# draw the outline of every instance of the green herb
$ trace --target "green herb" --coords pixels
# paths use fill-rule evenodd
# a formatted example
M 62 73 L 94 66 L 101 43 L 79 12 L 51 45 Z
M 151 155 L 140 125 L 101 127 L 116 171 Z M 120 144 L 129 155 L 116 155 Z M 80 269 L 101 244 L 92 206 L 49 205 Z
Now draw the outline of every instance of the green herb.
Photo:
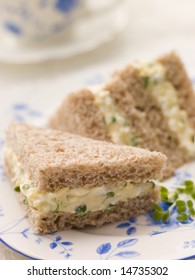
M 187 203 L 188 208 L 191 215 L 194 216 L 195 216 L 195 209 L 194 209 L 192 200 L 188 200 Z
M 194 198 L 195 198 L 195 187 L 193 181 L 189 180 L 185 180 L 187 181 L 184 181 L 184 187 L 178 187 L 176 191 L 176 192 L 181 193 L 189 194 L 190 195 Z
M 154 202 L 153 207 L 154 209 L 159 212 L 162 212 L 163 210 L 160 205 L 159 205 L 155 203 Z
M 167 223 L 169 219 L 170 213 L 169 215 L 169 211 L 166 211 L 163 216 L 162 218 L 162 222 L 165 223 Z
M 157 204 L 155 203 L 153 204 L 154 212 L 152 214 L 152 218 L 156 221 L 160 221 L 162 218 L 164 214 L 164 213 L 163 209 Z
M 14 188 L 15 192 L 20 192 L 20 186 L 17 186 Z
M 176 202 L 176 206 L 179 208 L 185 208 L 186 206 L 184 201 L 182 200 L 177 200 Z
M 187 214 L 185 213 L 177 217 L 177 221 L 178 220 L 182 222 L 184 222 L 189 218 Z
M 22 186 L 23 190 L 26 190 L 30 188 L 30 185 L 29 184 L 25 184 Z
M 164 223 L 168 222 L 168 221 L 170 217 L 171 209 L 175 209 L 173 208 L 176 207 L 177 215 L 176 219 L 181 222 L 187 221 L 192 215 L 194 218 L 195 214 L 194 204 L 193 200 L 195 200 L 195 186 L 192 180 L 186 180 L 183 184 L 183 186 L 178 186 L 174 192 L 169 191 L 166 187 L 162 186 L 160 189 L 160 198 L 162 203 L 163 201 L 167 203 L 168 210 L 166 211 L 163 210 L 160 205 L 156 204 L 152 205 L 154 209 L 152 213 L 152 218 L 157 221 L 161 221 Z M 183 195 L 184 195 L 191 198 L 187 200 L 183 200 Z
M 195 216 L 195 212 L 194 208 L 190 208 L 192 209 L 189 209 L 189 211 L 191 215 L 191 216 Z
M 179 196 L 178 193 L 174 193 L 173 195 L 173 199 L 174 201 L 178 199 Z
M 181 194 L 181 193 L 185 193 L 185 188 L 178 187 L 176 191 Z
M 152 216 L 153 220 L 158 221 L 162 220 L 163 216 L 163 212 L 155 211 L 152 213 Z
M 107 192 L 106 196 L 109 197 L 114 197 L 115 193 L 113 192 Z
M 195 191 L 194 192 L 193 191 L 191 195 L 193 199 L 195 199 Z
M 184 186 L 180 187 L 177 188 L 174 194 L 175 196 L 179 195 L 178 196 L 181 194 L 185 194 L 190 195 L 194 200 L 195 198 L 195 186 L 193 182 L 194 181 L 189 180 L 185 180 L 187 181 L 184 181 Z
M 177 208 L 177 212 L 180 214 L 185 213 L 187 209 L 186 206 L 185 202 L 181 200 L 177 200 L 176 203 Z
M 168 201 L 169 200 L 168 197 L 169 192 L 167 188 L 162 186 L 160 189 L 160 194 L 162 202 L 163 201 Z
M 163 221 L 161 222 L 166 223 L 168 221 L 169 217 L 169 211 L 164 211 L 158 204 L 154 203 L 153 206 L 154 210 L 152 214 L 152 218 L 156 221 Z
M 28 205 L 28 201 L 26 197 L 23 199 L 23 204 L 26 205 Z
M 112 116 L 111 119 L 111 123 L 115 123 L 117 120 L 115 116 Z
M 88 207 L 84 204 L 81 204 L 81 205 L 75 208 L 75 212 L 78 214 L 84 214 L 86 212 L 87 208 Z
M 187 180 L 184 182 L 185 188 L 185 193 L 187 194 L 191 194 L 194 189 L 194 184 L 191 180 Z
M 131 138 L 130 141 L 132 146 L 137 146 L 139 142 L 139 136 L 135 134 L 133 134 L 132 136 L 131 134 Z
M 146 76 L 144 76 L 143 79 L 143 84 L 144 88 L 147 88 L 149 84 L 150 77 Z
M 188 200 L 187 203 L 187 204 L 189 208 L 193 208 L 193 204 L 192 200 Z

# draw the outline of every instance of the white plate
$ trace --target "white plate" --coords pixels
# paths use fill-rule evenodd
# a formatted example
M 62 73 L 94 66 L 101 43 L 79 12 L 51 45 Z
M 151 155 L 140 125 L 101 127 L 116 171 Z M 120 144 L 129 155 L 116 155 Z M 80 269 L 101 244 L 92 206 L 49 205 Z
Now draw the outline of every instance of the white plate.
M 195 257 L 195 220 L 191 220 L 185 224 L 180 223 L 173 214 L 168 224 L 162 224 L 154 223 L 149 214 L 141 216 L 136 219 L 132 219 L 109 225 L 104 226 L 98 229 L 89 227 L 82 230 L 74 230 L 62 231 L 54 234 L 40 235 L 34 234 L 25 217 L 23 211 L 18 203 L 16 196 L 3 172 L 2 159 L 2 151 L 4 143 L 4 131 L 7 126 L 9 121 L 15 119 L 27 122 L 41 125 L 46 122 L 48 111 L 52 106 L 53 101 L 58 98 L 56 95 L 52 98 L 46 98 L 47 92 L 34 91 L 30 94 L 26 93 L 8 95 L 5 97 L 1 96 L 1 104 L 4 104 L 0 112 L 0 183 L 1 187 L 0 204 L 0 240 L 9 247 L 16 251 L 30 258 L 39 259 L 74 259 L 78 260 L 87 259 L 100 259 L 104 260 L 123 259 L 183 259 Z M 191 179 L 195 181 L 195 162 L 183 166 L 178 170 L 174 176 L 163 184 L 169 188 L 173 188 L 187 179 Z
M 128 20 L 128 11 L 126 8 L 126 3 L 127 2 L 123 1 L 119 4 L 114 6 L 111 10 L 96 16 L 93 18 L 88 18 L 86 17 L 73 26 L 70 34 L 66 34 L 63 39 L 57 40 L 50 42 L 41 42 L 38 46 L 34 45 L 23 45 L 9 39 L 1 37 L 0 52 L 0 61 L 7 63 L 23 64 L 28 63 L 35 63 L 53 59 L 67 58 L 76 55 L 81 54 L 94 49 L 107 42 L 111 40 L 115 35 L 119 33 L 124 29 L 127 24 Z

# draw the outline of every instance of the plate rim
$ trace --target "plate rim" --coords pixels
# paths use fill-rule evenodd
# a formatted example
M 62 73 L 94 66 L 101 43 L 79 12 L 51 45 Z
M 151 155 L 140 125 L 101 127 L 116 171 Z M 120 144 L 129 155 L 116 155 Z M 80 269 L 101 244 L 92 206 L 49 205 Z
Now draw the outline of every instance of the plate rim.
M 20 255 L 29 259 L 30 260 L 50 260 L 52 259 L 47 259 L 37 258 L 22 252 L 22 251 L 16 249 L 10 245 L 5 241 L 4 240 L 4 239 L 0 237 L 0 243 L 1 243 L 7 247 L 7 248 Z M 175 259 L 176 260 L 190 260 L 195 259 L 195 254 L 193 255 L 189 255 L 188 257 L 188 255 L 184 257 Z M 171 259 L 166 259 L 167 261 L 171 261 Z M 146 259 L 139 259 L 139 261 L 144 260 Z M 100 261 L 104 261 L 105 260 L 99 259 Z M 92 261 L 96 261 L 98 260 L 94 260 Z M 161 262 L 163 260 L 162 258 Z M 147 260 L 148 262 L 148 259 Z M 150 259 L 149 260 L 150 262 Z

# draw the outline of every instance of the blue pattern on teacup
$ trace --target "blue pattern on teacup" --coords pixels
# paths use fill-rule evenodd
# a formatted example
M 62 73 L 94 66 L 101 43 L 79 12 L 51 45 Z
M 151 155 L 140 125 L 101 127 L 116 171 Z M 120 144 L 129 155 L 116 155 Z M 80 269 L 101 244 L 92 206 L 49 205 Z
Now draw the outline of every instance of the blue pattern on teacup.
M 65 31 L 67 27 L 74 18 L 79 14 L 81 7 L 81 0 L 37 0 L 29 1 L 17 0 L 13 1 L 11 0 L 7 0 L 2 5 L 0 1 L 0 27 L 2 31 L 6 34 L 16 38 L 20 38 L 31 41 L 44 40 L 42 39 L 48 38 L 52 35 L 61 31 Z
M 21 28 L 14 23 L 12 22 L 5 22 L 4 24 L 4 28 L 8 30 L 6 31 L 8 31 L 16 35 L 21 35 L 22 31 Z
M 66 13 L 70 11 L 78 4 L 78 0 L 57 0 L 55 4 L 56 9 L 60 11 L 60 12 L 64 12 Z

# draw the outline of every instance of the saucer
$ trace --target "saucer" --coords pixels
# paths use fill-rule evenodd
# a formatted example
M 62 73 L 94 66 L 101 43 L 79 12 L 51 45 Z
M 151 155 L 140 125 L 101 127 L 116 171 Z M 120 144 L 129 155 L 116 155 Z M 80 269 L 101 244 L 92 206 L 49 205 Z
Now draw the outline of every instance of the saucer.
M 124 0 L 123 3 L 119 5 L 117 5 L 114 9 L 93 17 L 86 17 L 80 20 L 72 26 L 70 32 L 65 34 L 64 38 L 58 39 L 52 41 L 42 42 L 38 45 L 31 45 L 23 44 L 7 38 L 2 38 L 0 46 L 0 62 L 12 64 L 18 64 L 37 63 L 54 59 L 69 58 L 79 54 L 85 53 L 92 50 L 97 48 L 103 44 L 110 41 L 119 33 L 125 28 L 128 22 L 128 9 L 126 9 L 126 3 Z

